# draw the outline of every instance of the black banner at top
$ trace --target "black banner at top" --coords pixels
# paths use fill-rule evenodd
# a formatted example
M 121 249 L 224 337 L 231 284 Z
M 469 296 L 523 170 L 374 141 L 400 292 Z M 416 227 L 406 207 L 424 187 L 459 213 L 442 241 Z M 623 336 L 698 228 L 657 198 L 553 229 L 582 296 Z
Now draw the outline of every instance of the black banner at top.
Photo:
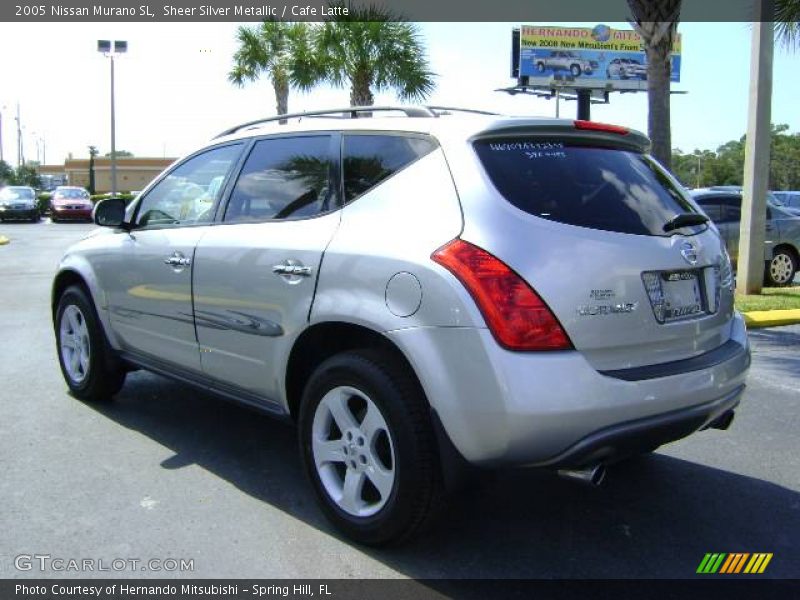
M 274 0 L 122 0 L 11 0 L 0 3 L 0 22 L 82 22 L 91 21 L 164 22 L 238 22 L 259 21 L 269 18 L 291 21 L 318 21 L 349 16 L 358 5 L 382 6 L 403 19 L 421 22 L 622 22 L 632 17 L 627 0 L 356 0 L 337 2 L 322 0 L 285 1 Z M 682 0 L 679 18 L 683 22 L 747 22 L 761 20 L 762 4 L 772 0 Z

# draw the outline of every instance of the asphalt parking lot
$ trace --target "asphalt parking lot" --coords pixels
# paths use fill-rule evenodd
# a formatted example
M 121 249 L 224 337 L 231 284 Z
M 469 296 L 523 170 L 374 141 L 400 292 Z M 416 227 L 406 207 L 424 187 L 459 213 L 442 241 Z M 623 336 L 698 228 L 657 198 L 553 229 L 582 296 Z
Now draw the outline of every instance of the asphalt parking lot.
M 0 230 L 12 243 L 0 247 L 0 415 L 0 577 L 76 576 L 394 578 L 620 578 L 691 577 L 706 552 L 770 552 L 775 554 L 764 576 L 797 578 L 800 571 L 800 325 L 751 332 L 754 356 L 748 391 L 729 432 L 707 431 L 611 469 L 600 489 L 588 489 L 540 471 L 508 471 L 485 477 L 451 504 L 434 530 L 408 546 L 385 550 L 362 549 L 338 537 L 317 508 L 301 468 L 293 428 L 154 375 L 133 372 L 115 401 L 106 405 L 83 404 L 68 395 L 58 367 L 50 317 L 49 287 L 59 256 L 68 245 L 92 229 L 92 224 L 1 224 Z M 62 572 L 16 569 L 15 556 L 45 554 L 66 559 L 193 559 L 193 572 Z

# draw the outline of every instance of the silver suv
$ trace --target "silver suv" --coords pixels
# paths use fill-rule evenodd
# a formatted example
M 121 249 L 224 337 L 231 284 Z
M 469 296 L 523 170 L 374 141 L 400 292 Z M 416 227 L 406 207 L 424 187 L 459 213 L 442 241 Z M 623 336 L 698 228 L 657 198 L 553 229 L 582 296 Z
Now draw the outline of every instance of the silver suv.
M 744 323 L 733 307 L 731 266 L 722 239 L 677 182 L 647 155 L 648 140 L 638 132 L 594 122 L 501 116 L 427 107 L 348 109 L 344 117 L 373 112 L 373 118 L 341 118 L 341 112 L 290 116 L 285 126 L 271 119 L 235 127 L 170 167 L 127 208 L 120 200 L 106 200 L 95 207 L 95 223 L 107 227 L 70 248 L 61 261 L 51 293 L 60 368 L 73 395 L 85 400 L 106 400 L 120 389 L 128 369 L 150 370 L 297 423 L 302 457 L 323 511 L 338 528 L 361 543 L 378 544 L 406 539 L 429 521 L 464 465 L 553 468 L 565 476 L 597 484 L 608 464 L 710 427 L 726 429 L 743 392 L 750 356 Z
M 590 75 L 600 64 L 596 61 L 590 60 L 583 58 L 572 52 L 566 51 L 552 51 L 547 55 L 535 58 L 534 61 L 538 72 L 543 73 L 548 69 L 553 71 L 564 70 L 568 70 L 573 77 L 577 77 L 583 74 Z

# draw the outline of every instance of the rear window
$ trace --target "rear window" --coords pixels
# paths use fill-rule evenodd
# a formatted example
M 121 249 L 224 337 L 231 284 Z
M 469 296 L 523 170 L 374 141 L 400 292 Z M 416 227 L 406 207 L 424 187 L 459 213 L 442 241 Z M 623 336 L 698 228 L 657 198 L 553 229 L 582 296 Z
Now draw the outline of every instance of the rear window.
M 344 139 L 343 158 L 343 166 L 345 201 L 349 202 L 370 190 L 386 179 L 435 149 L 435 143 L 427 138 L 404 135 L 346 135 Z
M 475 149 L 494 186 L 514 206 L 534 216 L 566 224 L 602 230 L 641 235 L 666 235 L 663 226 L 677 214 L 697 212 L 681 192 L 651 158 L 639 153 L 603 147 L 595 147 L 564 142 L 529 139 L 493 139 L 475 142 Z M 693 226 L 681 230 L 699 230 L 706 226 Z

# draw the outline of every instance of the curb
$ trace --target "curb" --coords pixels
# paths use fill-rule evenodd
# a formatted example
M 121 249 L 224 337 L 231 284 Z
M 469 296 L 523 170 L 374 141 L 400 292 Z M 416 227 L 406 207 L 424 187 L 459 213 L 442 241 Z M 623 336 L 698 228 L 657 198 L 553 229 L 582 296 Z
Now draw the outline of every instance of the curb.
M 10 241 L 8 237 L 4 236 L 0 236 L 0 246 L 9 244 Z
M 742 313 L 746 323 L 749 328 L 757 328 L 778 326 L 796 324 L 800 323 L 800 309 L 790 309 L 786 310 L 753 311 Z

